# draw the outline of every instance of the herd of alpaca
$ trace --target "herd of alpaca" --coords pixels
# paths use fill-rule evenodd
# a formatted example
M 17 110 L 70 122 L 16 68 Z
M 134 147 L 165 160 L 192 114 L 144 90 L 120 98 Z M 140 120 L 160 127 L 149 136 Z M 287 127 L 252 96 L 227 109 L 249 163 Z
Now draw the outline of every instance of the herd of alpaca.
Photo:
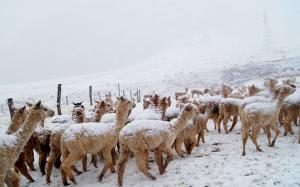
M 181 157 L 191 154 L 194 148 L 205 142 L 205 133 L 209 132 L 207 126 L 208 121 L 212 120 L 218 133 L 221 133 L 221 122 L 226 134 L 232 131 L 240 119 L 242 135 L 241 139 L 242 147 L 242 155 L 246 155 L 246 143 L 249 135 L 257 151 L 262 151 L 257 141 L 261 128 L 266 135 L 269 147 L 273 147 L 280 133 L 279 126 L 284 126 L 284 135 L 293 134 L 292 125 L 300 123 L 300 91 L 295 87 L 296 79 L 285 79 L 281 85 L 276 79 L 265 79 L 264 88 L 253 85 L 246 87 L 232 87 L 223 83 L 217 91 L 209 88 L 188 90 L 175 93 L 175 103 L 172 102 L 170 97 L 163 97 L 157 94 L 144 95 L 143 102 L 143 110 L 138 111 L 134 102 L 123 97 L 118 98 L 114 101 L 110 94 L 104 100 L 95 102 L 95 106 L 88 112 L 82 103 L 73 103 L 74 107 L 70 115 L 54 116 L 54 111 L 44 106 L 40 102 L 16 109 L 10 125 L 5 135 L 0 137 L 0 187 L 7 186 L 19 186 L 19 173 L 25 176 L 30 182 L 34 181 L 27 169 L 34 170 L 34 150 L 38 155 L 41 174 L 46 176 L 46 182 L 51 184 L 51 174 L 54 166 L 60 170 L 63 185 L 69 185 L 69 181 L 78 184 L 73 173 L 80 174 L 87 171 L 87 160 L 90 156 L 93 164 L 97 169 L 98 156 L 103 160 L 104 166 L 97 180 L 102 181 L 108 170 L 112 173 L 117 172 L 117 179 L 119 186 L 123 186 L 123 178 L 128 160 L 135 156 L 137 169 L 150 179 L 155 180 L 155 176 L 149 172 L 149 155 L 153 153 L 160 175 L 164 174 L 173 158 L 175 152 Z M 82 171 L 76 168 L 75 164 L 78 160 L 82 162 Z M 271 140 L 271 130 L 275 132 L 275 136 Z M 228 124 L 232 120 L 231 128 L 228 131 Z M 298 142 L 300 145 L 300 126 Z

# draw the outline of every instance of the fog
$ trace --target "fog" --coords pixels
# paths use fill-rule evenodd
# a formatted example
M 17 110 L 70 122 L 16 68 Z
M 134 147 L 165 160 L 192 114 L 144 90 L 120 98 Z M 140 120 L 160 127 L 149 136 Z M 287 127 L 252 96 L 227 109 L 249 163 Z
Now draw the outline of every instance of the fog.
M 20 83 L 50 79 L 68 76 L 72 76 L 103 72 L 130 66 L 140 63 L 166 48 L 179 38 L 183 38 L 190 35 L 200 35 L 208 38 L 219 37 L 230 37 L 240 41 L 241 45 L 247 46 L 254 43 L 256 48 L 262 47 L 265 28 L 263 16 L 265 11 L 268 18 L 269 33 L 272 37 L 273 45 L 300 45 L 300 1 L 293 0 L 277 1 L 247 0 L 249 1 L 231 0 L 222 1 L 218 0 L 186 0 L 96 0 L 59 0 L 43 1 L 22 0 L 18 1 L 0 1 L 0 84 Z M 218 51 L 228 44 L 220 43 Z

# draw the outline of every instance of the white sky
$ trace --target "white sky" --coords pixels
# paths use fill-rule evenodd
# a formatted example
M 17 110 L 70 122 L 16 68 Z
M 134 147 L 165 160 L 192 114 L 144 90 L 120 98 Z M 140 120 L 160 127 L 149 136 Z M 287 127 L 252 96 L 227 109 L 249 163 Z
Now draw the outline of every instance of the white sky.
M 221 37 L 233 38 L 245 47 L 254 43 L 257 48 L 262 44 L 263 26 L 263 12 L 265 8 L 268 15 L 272 39 L 275 44 L 287 43 L 300 44 L 300 0 L 274 0 L 270 1 L 256 0 L 143 0 L 55 0 L 48 1 L 34 0 L 2 0 L 0 4 L 0 84 L 6 84 L 41 80 L 92 73 L 96 73 L 124 67 L 142 62 L 170 45 L 179 38 L 183 38 L 190 35 L 200 35 L 208 38 Z M 219 50 L 231 44 L 226 43 L 219 44 Z

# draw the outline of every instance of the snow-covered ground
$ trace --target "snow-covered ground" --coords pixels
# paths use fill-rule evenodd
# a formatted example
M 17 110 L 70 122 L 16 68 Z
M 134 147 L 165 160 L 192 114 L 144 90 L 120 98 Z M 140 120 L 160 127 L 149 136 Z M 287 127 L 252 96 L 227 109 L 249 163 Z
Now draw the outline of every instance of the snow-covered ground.
M 182 158 L 176 155 L 164 175 L 159 175 L 157 165 L 153 162 L 150 163 L 151 171 L 157 178 L 154 182 L 137 170 L 134 158 L 129 160 L 124 175 L 124 186 L 192 186 L 196 187 L 201 186 L 208 186 L 212 187 L 219 186 L 300 186 L 299 176 L 300 174 L 300 145 L 298 144 L 296 135 L 290 135 L 286 137 L 280 136 L 274 148 L 268 147 L 266 135 L 262 134 L 259 136 L 258 141 L 264 152 L 257 152 L 253 144 L 249 138 L 246 149 L 247 156 L 243 157 L 241 139 L 240 124 L 229 134 L 223 133 L 219 134 L 213 128 L 213 124 L 210 120 L 208 126 L 210 130 L 206 135 L 206 142 L 193 150 L 192 154 Z M 101 183 L 97 182 L 97 178 L 103 166 L 102 162 L 98 163 L 99 169 L 94 168 L 94 166 L 90 164 L 87 172 L 76 177 L 79 186 L 117 186 L 117 174 L 112 174 L 108 172 Z M 36 182 L 28 184 L 26 179 L 22 177 L 22 186 L 39 187 L 46 184 L 45 177 L 42 177 L 40 172 L 31 172 Z M 59 170 L 54 169 L 52 177 L 52 182 L 50 186 L 62 186 Z M 154 160 L 152 154 L 150 160 Z M 78 168 L 81 168 L 81 164 L 78 164 Z

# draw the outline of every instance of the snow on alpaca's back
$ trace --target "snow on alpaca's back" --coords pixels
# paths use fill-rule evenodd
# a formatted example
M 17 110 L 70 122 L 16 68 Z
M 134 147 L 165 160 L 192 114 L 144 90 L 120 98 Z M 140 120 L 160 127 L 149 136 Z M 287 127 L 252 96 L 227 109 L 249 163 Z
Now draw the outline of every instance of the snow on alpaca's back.
M 249 114 L 254 113 L 258 113 L 264 115 L 270 115 L 276 113 L 277 109 L 277 103 L 275 102 L 266 103 L 258 102 L 253 102 L 255 103 L 251 103 L 246 106 L 244 110 Z
M 221 103 L 226 104 L 230 104 L 239 105 L 242 100 L 241 99 L 233 98 L 225 98 L 221 100 Z
M 291 104 L 299 104 L 300 102 L 300 89 L 296 89 L 294 93 L 286 97 L 284 101 L 286 102 L 284 103 Z
M 175 116 L 179 115 L 180 111 L 180 109 L 176 107 L 172 106 L 170 108 L 169 106 L 166 110 L 165 115 L 167 117 L 171 116 Z
M 200 97 L 196 99 L 196 102 L 201 103 L 206 103 L 210 102 L 215 103 L 219 103 L 223 98 L 224 97 L 217 95 L 219 96 L 213 96 L 207 95 L 205 96 L 198 96 Z
M 16 137 L 15 133 L 13 133 L 9 135 L 7 134 L 3 131 L 4 132 L 0 132 L 0 148 L 7 148 L 16 146 L 18 144 L 17 139 L 17 135 Z
M 245 98 L 240 102 L 241 107 L 242 106 L 245 106 L 251 103 L 256 103 L 254 102 L 263 103 L 269 103 L 273 101 L 271 98 L 267 98 L 260 96 L 253 96 Z
M 116 121 L 116 113 L 106 113 L 108 114 L 104 114 L 101 119 L 100 123 L 115 123 Z
M 76 135 L 79 134 L 87 137 L 96 136 L 100 136 L 104 134 L 108 134 L 110 132 L 114 132 L 116 127 L 114 123 L 81 123 L 79 124 L 74 124 L 68 127 L 64 132 L 62 136 L 62 138 L 66 141 L 71 141 L 75 139 L 76 139 Z
M 141 132 L 146 136 L 154 136 L 161 133 L 161 132 L 165 132 L 168 133 L 171 125 L 176 123 L 177 121 L 177 119 L 175 119 L 170 122 L 163 121 L 159 120 L 136 120 L 128 124 L 121 130 L 120 135 L 121 136 L 130 136 L 135 134 Z

